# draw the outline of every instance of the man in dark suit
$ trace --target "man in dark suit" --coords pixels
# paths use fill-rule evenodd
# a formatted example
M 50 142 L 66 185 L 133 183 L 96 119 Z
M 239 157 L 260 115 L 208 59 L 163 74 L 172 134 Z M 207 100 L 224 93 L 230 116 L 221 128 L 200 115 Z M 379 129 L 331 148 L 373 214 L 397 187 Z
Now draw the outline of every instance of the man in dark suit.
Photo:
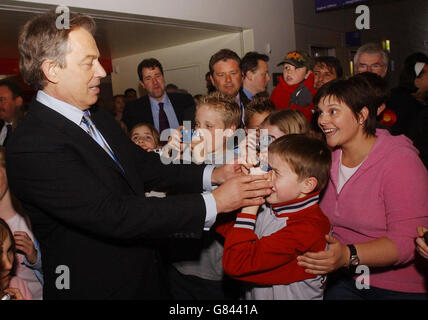
M 242 93 L 240 93 L 241 99 L 246 98 L 247 101 L 251 101 L 256 94 L 262 93 L 266 93 L 267 86 L 270 80 L 268 65 L 269 58 L 267 55 L 252 51 L 247 53 L 242 59 L 241 64 L 241 69 L 243 77 Z
M 0 83 L 0 145 L 4 147 L 11 134 L 12 128 L 16 127 L 17 122 L 21 119 L 21 109 L 23 102 L 22 91 L 18 84 L 9 80 L 1 80 Z
M 95 23 L 91 17 L 71 14 L 70 29 L 59 29 L 56 25 L 57 13 L 50 11 L 27 22 L 19 36 L 20 67 L 25 81 L 39 90 L 27 114 L 10 138 L 6 154 L 7 172 L 11 191 L 18 197 L 31 220 L 35 234 L 40 242 L 45 283 L 44 299 L 160 299 L 169 298 L 156 245 L 156 239 L 184 234 L 198 236 L 215 222 L 216 213 L 229 212 L 242 206 L 262 204 L 264 196 L 270 194 L 272 184 L 260 176 L 251 177 L 237 174 L 231 165 L 216 169 L 193 165 L 163 165 L 156 153 L 148 153 L 132 143 L 109 113 L 93 105 L 97 99 L 100 81 L 106 74 L 98 60 L 99 52 L 94 39 Z M 146 198 L 143 191 L 151 189 L 170 190 L 182 193 L 164 198 Z M 211 184 L 222 184 L 210 193 Z
M 181 125 L 183 125 L 183 121 L 194 121 L 195 105 L 192 95 L 180 93 L 167 93 L 165 87 L 165 82 L 163 68 L 160 62 L 153 58 L 142 60 L 138 66 L 137 71 L 140 81 L 141 86 L 147 91 L 147 95 L 133 101 L 127 103 L 123 113 L 122 121 L 126 124 L 129 131 L 138 123 L 149 123 L 155 126 L 161 135 L 162 131 L 170 128 L 175 129 Z

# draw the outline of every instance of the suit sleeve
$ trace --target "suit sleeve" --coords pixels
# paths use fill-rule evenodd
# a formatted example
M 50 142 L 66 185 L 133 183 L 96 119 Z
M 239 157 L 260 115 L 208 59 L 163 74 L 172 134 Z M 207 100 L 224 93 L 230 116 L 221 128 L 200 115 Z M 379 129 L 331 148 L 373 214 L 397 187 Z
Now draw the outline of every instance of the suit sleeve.
M 7 167 L 9 183 L 12 191 L 24 204 L 29 211 L 43 213 L 56 220 L 75 228 L 104 237 L 115 239 L 155 238 L 169 236 L 178 233 L 193 233 L 199 236 L 203 229 L 205 214 L 205 205 L 201 194 L 189 194 L 170 196 L 166 198 L 146 198 L 144 194 L 136 195 L 127 185 L 126 180 L 119 176 L 113 177 L 109 180 L 101 180 L 86 163 L 84 159 L 65 143 L 52 136 L 46 135 L 34 140 L 29 136 L 7 153 Z M 155 176 L 159 168 L 149 168 L 153 162 L 148 161 L 146 170 L 156 172 L 148 174 Z M 179 180 L 185 173 L 169 177 L 173 181 Z M 118 174 L 107 169 L 106 174 L 111 175 Z M 162 177 L 174 172 L 166 170 Z M 105 181 L 112 181 L 112 185 L 106 185 Z

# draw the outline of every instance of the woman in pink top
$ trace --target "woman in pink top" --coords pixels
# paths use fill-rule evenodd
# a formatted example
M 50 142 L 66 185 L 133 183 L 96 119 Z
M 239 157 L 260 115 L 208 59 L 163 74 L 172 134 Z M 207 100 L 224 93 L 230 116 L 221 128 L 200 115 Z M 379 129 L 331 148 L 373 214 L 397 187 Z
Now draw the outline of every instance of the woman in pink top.
M 391 136 L 388 131 L 376 128 L 377 109 L 386 101 L 386 85 L 381 78 L 372 74 L 364 73 L 345 80 L 331 82 L 323 86 L 314 97 L 314 104 L 318 106 L 320 113 L 318 124 L 325 134 L 328 145 L 335 150 L 333 154 L 330 181 L 320 205 L 332 224 L 332 235 L 325 235 L 329 245 L 328 250 L 316 253 L 307 253 L 299 258 L 299 265 L 306 267 L 306 272 L 314 274 L 329 274 L 324 299 L 427 299 L 424 276 L 428 276 L 428 269 L 425 261 L 417 261 L 421 256 L 415 254 L 415 239 L 418 235 L 417 226 L 428 225 L 428 174 L 410 140 L 403 136 Z

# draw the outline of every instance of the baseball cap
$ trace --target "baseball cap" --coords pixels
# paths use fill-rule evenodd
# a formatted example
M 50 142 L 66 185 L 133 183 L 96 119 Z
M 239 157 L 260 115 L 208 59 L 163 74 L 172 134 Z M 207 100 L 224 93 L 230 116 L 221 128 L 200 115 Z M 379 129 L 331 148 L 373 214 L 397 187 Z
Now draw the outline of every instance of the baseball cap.
M 276 66 L 284 65 L 282 64 L 288 63 L 296 67 L 296 68 L 300 68 L 305 66 L 309 69 L 312 69 L 312 58 L 306 53 L 302 51 L 291 51 L 286 54 L 283 61 L 282 61 Z

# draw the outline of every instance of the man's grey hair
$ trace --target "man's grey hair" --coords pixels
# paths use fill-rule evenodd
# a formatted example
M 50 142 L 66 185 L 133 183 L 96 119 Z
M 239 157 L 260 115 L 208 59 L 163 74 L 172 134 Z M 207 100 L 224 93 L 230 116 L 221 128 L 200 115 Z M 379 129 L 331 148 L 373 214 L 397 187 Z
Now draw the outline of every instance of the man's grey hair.
M 365 53 L 370 54 L 379 54 L 381 57 L 384 65 L 387 66 L 389 65 L 389 56 L 386 51 L 381 48 L 381 46 L 376 43 L 368 43 L 363 45 L 357 50 L 357 51 L 354 57 L 354 67 L 357 68 L 358 62 L 361 55 L 361 54 Z

